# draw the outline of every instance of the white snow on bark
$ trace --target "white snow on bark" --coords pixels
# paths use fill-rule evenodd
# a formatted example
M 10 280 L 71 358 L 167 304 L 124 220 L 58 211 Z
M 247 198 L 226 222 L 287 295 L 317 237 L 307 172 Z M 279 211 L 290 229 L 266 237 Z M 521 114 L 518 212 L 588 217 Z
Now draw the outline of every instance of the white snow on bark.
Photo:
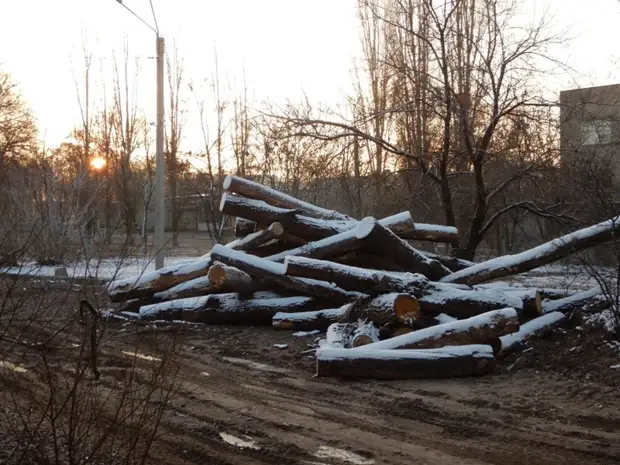
M 471 329 L 486 326 L 494 327 L 497 321 L 508 318 L 517 318 L 517 311 L 513 308 L 505 308 L 503 309 L 490 311 L 464 320 L 457 320 L 418 330 L 364 346 L 363 349 L 374 350 L 380 350 L 395 349 L 428 340 L 435 340 L 447 334 L 467 331 Z M 355 348 L 354 350 L 358 350 L 361 348 Z
M 456 227 L 440 225 L 433 224 L 419 223 L 415 223 L 415 230 L 418 231 L 436 232 L 437 233 L 447 234 L 458 235 L 458 231 Z
M 344 307 L 316 311 L 300 312 L 293 313 L 279 312 L 274 315 L 273 319 L 274 321 L 283 320 L 300 322 L 303 321 L 309 321 L 324 318 L 336 318 L 342 316 L 346 312 L 347 306 L 342 306 Z
M 465 356 L 493 359 L 493 352 L 491 346 L 485 345 L 476 345 L 450 346 L 434 349 L 378 350 L 368 348 L 372 345 L 368 345 L 361 347 L 352 349 L 348 349 L 329 347 L 322 347 L 317 350 L 316 357 L 321 360 L 340 360 L 363 359 L 386 360 L 419 359 L 435 360 Z
M 570 296 L 560 299 L 553 300 L 549 299 L 544 299 L 542 303 L 542 309 L 543 313 L 548 313 L 556 311 L 565 305 L 574 305 L 585 302 L 598 296 L 604 298 L 602 289 L 598 286 L 586 291 L 576 293 Z
M 586 239 L 616 227 L 620 224 L 620 216 L 613 218 L 587 228 L 582 229 L 555 239 L 523 252 L 517 254 L 498 257 L 475 265 L 449 275 L 441 279 L 442 282 L 451 282 L 474 275 L 487 270 L 508 269 L 532 260 L 536 260 L 543 255 L 551 254 L 555 250 L 563 246 L 568 242 L 578 239 Z
M 567 317 L 561 312 L 551 312 L 529 321 L 520 326 L 520 328 L 518 332 L 503 336 L 500 337 L 501 345 L 501 352 L 505 352 L 522 343 L 540 331 L 546 328 L 557 324 Z
M 230 259 L 242 261 L 253 267 L 262 269 L 268 272 L 279 275 L 284 275 L 284 271 L 285 269 L 283 264 L 274 262 L 266 259 L 245 253 L 240 251 L 232 250 L 220 244 L 216 244 L 212 249 L 212 253 L 220 255 Z

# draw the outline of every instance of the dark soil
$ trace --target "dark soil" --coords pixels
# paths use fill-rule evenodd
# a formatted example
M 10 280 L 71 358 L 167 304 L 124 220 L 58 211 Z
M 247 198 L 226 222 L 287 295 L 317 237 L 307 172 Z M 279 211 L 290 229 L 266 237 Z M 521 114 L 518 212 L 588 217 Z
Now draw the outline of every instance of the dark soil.
M 620 352 L 598 328 L 576 329 L 577 323 L 571 321 L 542 340 L 534 341 L 526 351 L 503 360 L 493 374 L 482 377 L 445 380 L 389 381 L 347 381 L 314 378 L 313 354 L 304 354 L 317 336 L 293 337 L 291 332 L 277 332 L 269 328 L 225 327 L 200 327 L 181 332 L 185 345 L 180 358 L 180 390 L 170 404 L 162 420 L 161 433 L 150 453 L 153 464 L 440 464 L 616 464 L 620 462 L 620 369 L 609 368 L 620 363 Z M 133 323 L 110 320 L 99 363 L 103 383 L 127 367 L 127 351 L 139 350 L 142 354 L 157 353 L 161 330 L 148 329 L 135 337 Z M 243 441 L 236 446 L 223 440 L 231 435 Z M 288 344 L 284 349 L 276 348 L 273 344 Z

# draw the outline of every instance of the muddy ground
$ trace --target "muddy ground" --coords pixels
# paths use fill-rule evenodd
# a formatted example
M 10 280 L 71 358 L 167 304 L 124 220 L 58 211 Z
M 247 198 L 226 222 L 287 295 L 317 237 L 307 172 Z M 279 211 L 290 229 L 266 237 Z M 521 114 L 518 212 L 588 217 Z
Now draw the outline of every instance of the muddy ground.
M 184 345 L 179 358 L 179 390 L 165 412 L 157 440 L 149 455 L 155 464 L 481 464 L 617 464 L 620 460 L 620 369 L 609 368 L 620 363 L 620 351 L 604 333 L 573 320 L 522 354 L 505 359 L 491 376 L 445 380 L 385 381 L 347 381 L 314 378 L 314 362 L 311 354 L 304 354 L 317 336 L 293 337 L 291 332 L 275 332 L 269 328 L 191 327 L 179 333 Z M 104 383 L 127 367 L 129 355 L 123 353 L 137 350 L 146 356 L 157 351 L 161 332 L 141 329 L 137 337 L 134 323 L 109 320 L 98 363 Z M 17 360 L 26 366 L 29 360 Z M 273 344 L 287 344 L 279 349 Z

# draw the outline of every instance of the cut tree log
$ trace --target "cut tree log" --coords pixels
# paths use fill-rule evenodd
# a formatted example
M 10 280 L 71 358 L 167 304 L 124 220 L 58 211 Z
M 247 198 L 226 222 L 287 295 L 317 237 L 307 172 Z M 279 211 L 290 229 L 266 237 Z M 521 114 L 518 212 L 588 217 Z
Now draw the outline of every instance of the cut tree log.
M 555 239 L 531 249 L 518 254 L 499 257 L 475 265 L 442 278 L 442 282 L 461 283 L 472 285 L 494 279 L 526 272 L 538 267 L 548 264 L 575 253 L 610 241 L 620 233 L 620 216 L 619 216 L 590 227 L 582 229 Z
M 475 263 L 467 260 L 460 259 L 455 257 L 451 257 L 440 255 L 433 253 L 425 251 L 419 251 L 424 255 L 431 259 L 439 261 L 440 263 L 453 272 L 459 271 L 469 267 L 475 265 Z
M 202 276 L 197 278 L 184 282 L 163 291 L 155 293 L 152 298 L 156 302 L 160 302 L 200 296 L 218 292 L 223 292 L 220 286 L 214 283 L 206 276 Z
M 423 241 L 428 241 L 450 243 L 454 243 L 458 241 L 458 231 L 456 227 L 438 225 L 421 223 L 415 223 L 415 228 L 411 231 L 403 232 L 398 234 L 401 238 L 405 239 Z
M 517 332 L 500 337 L 501 349 L 499 354 L 504 355 L 522 348 L 526 341 L 532 337 L 537 336 L 541 336 L 551 331 L 553 327 L 561 323 L 567 316 L 561 312 L 550 312 L 523 324 Z
M 466 319 L 492 310 L 496 310 L 509 307 L 516 309 L 521 316 L 522 313 L 523 303 L 522 299 L 515 295 L 492 289 L 480 290 L 464 290 L 451 288 L 443 290 L 433 291 L 419 298 L 420 307 L 422 314 L 429 314 L 434 316 L 443 313 L 458 319 Z M 434 283 L 438 286 L 442 283 Z
M 342 322 L 356 322 L 360 320 L 364 320 L 372 322 L 379 326 L 381 326 L 392 323 L 400 323 L 414 320 L 420 316 L 420 307 L 417 299 L 413 295 L 402 293 L 389 293 L 380 295 L 375 297 L 365 296 L 359 298 L 354 302 L 346 306 L 346 310 L 340 320 Z
M 250 251 L 269 242 L 270 241 L 279 237 L 284 233 L 284 229 L 281 223 L 274 222 L 265 229 L 252 233 L 244 237 L 239 239 L 239 241 L 236 245 L 235 250 Z
M 257 231 L 258 226 L 256 222 L 245 219 L 241 217 L 235 217 L 234 232 L 235 237 L 242 238 Z
M 196 260 L 187 263 L 170 266 L 162 268 L 154 272 L 146 273 L 140 276 L 112 281 L 107 286 L 107 292 L 111 302 L 120 302 L 132 299 L 148 297 L 189 280 L 206 275 L 211 264 L 211 258 L 209 253 Z
M 215 286 L 237 292 L 242 293 L 250 292 L 256 290 L 256 281 L 248 274 L 236 268 L 224 264 L 220 262 L 214 262 L 211 266 L 208 272 L 207 277 Z
M 352 218 L 336 211 L 325 209 L 283 193 L 276 190 L 252 181 L 247 180 L 233 175 L 228 175 L 223 182 L 223 187 L 225 191 L 232 192 L 246 197 L 252 199 L 257 199 L 278 207 L 301 210 L 305 214 L 317 218 L 332 220 L 352 220 Z
M 413 332 L 370 344 L 365 348 L 378 350 L 393 349 L 411 349 L 434 348 L 453 345 L 488 344 L 493 346 L 494 352 L 498 352 L 501 347 L 498 343 L 498 337 L 519 331 L 519 321 L 517 311 L 511 307 L 492 311 L 467 319 L 454 321 L 418 330 Z
M 175 300 L 140 307 L 140 318 L 148 320 L 180 320 L 210 324 L 251 325 L 269 325 L 274 315 L 279 312 L 297 312 L 316 309 L 318 304 L 316 300 L 308 297 L 254 298 L 252 294 L 246 296 L 236 293 L 229 293 L 225 294 L 214 294 L 198 297 Z
M 327 328 L 325 340 L 321 340 L 319 344 L 321 347 L 342 348 L 346 348 L 350 347 L 351 337 L 355 329 L 356 325 L 355 323 L 334 323 Z
M 394 273 L 351 266 L 329 261 L 303 257 L 287 256 L 284 262 L 285 274 L 292 276 L 323 280 L 334 283 L 344 289 L 358 291 L 373 295 L 389 292 L 403 292 L 418 295 L 424 292 L 429 285 L 429 280 L 421 274 L 403 273 Z
M 358 324 L 352 334 L 350 346 L 353 348 L 361 347 L 379 341 L 379 331 L 377 327 L 371 322 L 364 323 Z
M 266 225 L 275 222 L 280 222 L 288 232 L 301 238 L 314 240 L 337 234 L 349 228 L 350 221 L 343 221 L 318 219 L 300 214 L 300 210 L 286 209 L 272 206 L 263 201 L 223 193 L 220 205 L 220 211 L 225 214 L 233 216 L 239 216 L 256 222 L 260 225 Z
M 586 307 L 594 306 L 598 309 L 602 309 L 609 305 L 599 285 L 586 291 L 576 293 L 570 296 L 559 299 L 553 300 L 547 298 L 542 301 L 541 308 L 543 314 L 554 312 L 559 312 L 566 313 L 578 310 L 582 310 Z
M 437 280 L 450 274 L 450 270 L 446 268 L 437 261 L 428 258 L 416 249 L 400 238 L 390 230 L 381 225 L 375 218 L 367 217 L 360 222 L 356 230 L 356 237 L 365 241 L 368 247 L 379 252 L 400 265 L 409 271 L 423 274 L 432 280 Z
M 263 278 L 276 283 L 288 289 L 294 290 L 303 294 L 330 299 L 336 303 L 345 303 L 357 299 L 361 294 L 353 292 L 349 292 L 327 282 L 302 278 L 296 278 L 284 275 L 284 264 L 277 263 L 241 252 L 233 250 L 224 246 L 218 244 L 213 247 L 211 252 L 211 256 L 213 260 L 219 261 L 243 271 L 253 277 Z
M 280 312 L 275 314 L 272 320 L 272 328 L 280 330 L 310 331 L 317 330 L 325 331 L 332 324 L 339 322 L 347 310 L 347 305 L 337 308 L 295 313 L 286 313 Z
M 482 375 L 490 372 L 494 369 L 495 363 L 492 348 L 486 345 L 468 345 L 470 346 L 447 347 L 436 349 L 400 350 L 346 349 L 325 347 L 319 348 L 316 355 L 317 359 L 317 377 L 364 378 L 389 380 L 400 379 L 431 378 L 444 378 L 473 375 Z

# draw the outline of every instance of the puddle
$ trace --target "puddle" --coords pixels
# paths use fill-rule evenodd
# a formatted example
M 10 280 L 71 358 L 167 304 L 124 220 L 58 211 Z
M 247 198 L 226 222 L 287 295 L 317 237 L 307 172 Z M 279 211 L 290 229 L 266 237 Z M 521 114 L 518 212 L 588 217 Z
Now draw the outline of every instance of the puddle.
M 122 352 L 123 354 L 141 359 L 151 361 L 161 361 L 161 359 L 156 357 L 135 352 L 123 351 Z
M 281 373 L 289 373 L 289 370 L 282 368 L 276 367 L 261 363 L 249 360 L 230 357 L 223 357 L 223 360 L 227 361 L 231 363 L 242 365 L 259 370 L 268 372 Z
M 375 461 L 371 459 L 367 459 L 359 455 L 345 450 L 327 446 L 320 446 L 319 450 L 315 454 L 316 458 L 327 459 L 331 459 L 343 461 L 349 463 L 356 465 L 371 465 L 375 463 Z
M 9 370 L 12 371 L 20 373 L 24 373 L 28 371 L 26 368 L 20 365 L 16 365 L 10 362 L 4 361 L 0 361 L 0 368 L 4 368 Z
M 231 445 L 241 448 L 248 448 L 256 450 L 260 450 L 260 446 L 257 445 L 256 442 L 250 439 L 242 439 L 227 433 L 220 433 L 219 434 L 223 441 Z

